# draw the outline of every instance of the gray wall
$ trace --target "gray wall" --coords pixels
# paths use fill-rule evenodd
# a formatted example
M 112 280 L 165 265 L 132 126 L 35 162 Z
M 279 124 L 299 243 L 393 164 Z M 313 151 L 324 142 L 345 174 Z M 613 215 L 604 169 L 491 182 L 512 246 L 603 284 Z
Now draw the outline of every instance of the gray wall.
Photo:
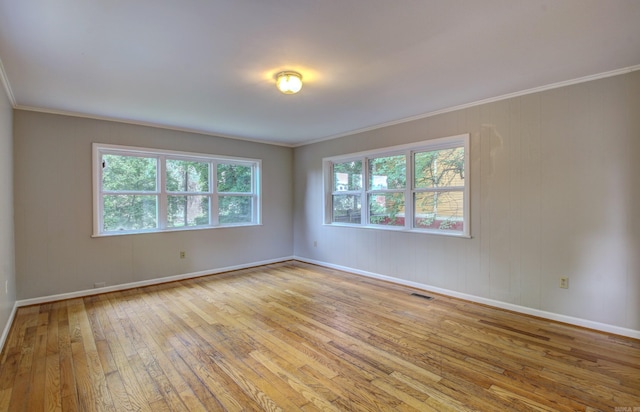
M 0 85 L 0 334 L 7 323 L 16 300 L 16 292 L 14 254 L 13 172 L 13 156 L 12 123 L 13 110 L 3 88 Z
M 640 70 L 632 73 L 491 103 L 346 137 L 295 148 L 294 160 L 295 255 L 301 257 L 479 297 L 640 331 Z M 365 229 L 326 226 L 322 224 L 322 158 L 341 154 L 453 135 L 471 133 L 471 239 Z M 559 278 L 570 277 L 570 289 L 559 289 Z
M 120 123 L 16 110 L 14 116 L 16 266 L 18 299 L 25 299 L 91 289 L 95 283 L 104 282 L 109 286 L 216 269 L 291 256 L 293 252 L 292 189 L 293 149 L 283 147 Z M 92 238 L 92 166 L 91 162 L 92 142 L 96 142 L 255 158 L 263 160 L 263 225 L 259 226 Z M 186 251 L 187 259 L 179 259 L 180 250 Z

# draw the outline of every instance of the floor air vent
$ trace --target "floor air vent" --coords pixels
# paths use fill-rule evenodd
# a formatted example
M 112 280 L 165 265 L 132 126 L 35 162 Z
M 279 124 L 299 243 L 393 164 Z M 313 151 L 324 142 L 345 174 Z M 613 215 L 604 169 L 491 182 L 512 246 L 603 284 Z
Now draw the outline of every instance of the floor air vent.
M 427 300 L 431 300 L 434 299 L 434 298 L 430 296 L 417 293 L 411 293 L 411 296 L 414 296 L 422 298 Z

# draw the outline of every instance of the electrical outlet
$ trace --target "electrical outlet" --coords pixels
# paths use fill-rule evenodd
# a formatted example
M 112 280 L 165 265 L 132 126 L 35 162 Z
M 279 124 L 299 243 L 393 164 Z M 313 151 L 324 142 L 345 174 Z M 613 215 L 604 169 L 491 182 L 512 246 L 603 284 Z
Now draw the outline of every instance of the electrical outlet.
M 569 287 L 569 278 L 567 277 L 561 277 L 560 280 L 560 285 L 559 287 L 564 289 L 568 289 Z
M 106 282 L 96 282 L 98 283 L 94 283 L 94 288 L 101 288 L 106 287 Z
M 315 247 L 317 247 L 317 242 L 318 241 L 314 240 L 313 245 Z
M 180 259 L 184 259 L 186 256 L 186 252 L 184 251 L 180 251 L 180 254 L 179 252 Z

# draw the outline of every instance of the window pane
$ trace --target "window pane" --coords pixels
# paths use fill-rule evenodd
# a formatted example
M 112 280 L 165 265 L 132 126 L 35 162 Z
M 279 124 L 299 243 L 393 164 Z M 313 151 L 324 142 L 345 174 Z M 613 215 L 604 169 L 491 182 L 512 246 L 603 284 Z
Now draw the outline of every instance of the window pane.
M 105 195 L 103 206 L 103 223 L 105 232 L 127 230 L 137 230 L 152 229 L 157 227 L 157 196 L 153 195 Z
M 240 223 L 252 223 L 252 196 L 219 196 L 219 224 Z
M 156 191 L 156 184 L 157 158 L 104 154 L 102 157 L 103 170 L 102 168 L 102 189 L 105 191 Z
M 362 189 L 362 161 L 351 161 L 353 162 L 338 163 L 333 165 L 333 191 L 353 191 Z
M 464 211 L 463 200 L 464 196 L 462 191 L 452 191 L 450 192 L 438 192 L 416 193 L 414 203 L 415 219 L 414 224 L 416 228 L 456 231 L 463 231 L 464 227 L 463 215 Z
M 251 179 L 252 175 L 252 167 L 247 166 L 224 164 L 218 164 L 217 169 L 217 174 L 218 192 L 252 193 Z
M 167 227 L 183 227 L 209 225 L 209 196 L 195 195 L 189 196 L 167 196 Z
M 361 195 L 334 195 L 332 200 L 333 206 L 332 222 L 351 223 L 361 223 Z
M 369 219 L 370 223 L 374 224 L 398 226 L 404 226 L 405 222 L 404 207 L 404 193 L 387 193 L 383 194 L 369 194 Z
M 398 156 L 382 157 L 369 159 L 368 163 L 369 167 L 369 190 L 400 189 L 404 188 L 406 184 L 406 158 L 403 154 Z
M 464 186 L 464 147 L 455 148 L 435 151 L 416 153 L 414 157 L 414 166 L 415 188 L 451 187 L 452 186 Z
M 179 192 L 209 192 L 209 163 L 205 162 L 188 161 L 171 159 L 167 159 L 166 164 L 166 187 L 168 191 Z

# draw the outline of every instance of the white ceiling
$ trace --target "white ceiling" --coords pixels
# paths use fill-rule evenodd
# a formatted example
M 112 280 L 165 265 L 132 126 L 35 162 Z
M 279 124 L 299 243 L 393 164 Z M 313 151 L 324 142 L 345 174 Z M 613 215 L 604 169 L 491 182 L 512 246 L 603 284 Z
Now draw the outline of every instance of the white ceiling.
M 413 118 L 444 109 L 592 75 L 628 68 L 638 69 L 640 62 L 640 0 L 181 0 L 0 0 L 0 58 L 15 107 L 106 118 L 288 145 L 297 145 Z M 281 95 L 274 87 L 274 75 L 283 70 L 301 71 L 306 84 L 298 95 Z

